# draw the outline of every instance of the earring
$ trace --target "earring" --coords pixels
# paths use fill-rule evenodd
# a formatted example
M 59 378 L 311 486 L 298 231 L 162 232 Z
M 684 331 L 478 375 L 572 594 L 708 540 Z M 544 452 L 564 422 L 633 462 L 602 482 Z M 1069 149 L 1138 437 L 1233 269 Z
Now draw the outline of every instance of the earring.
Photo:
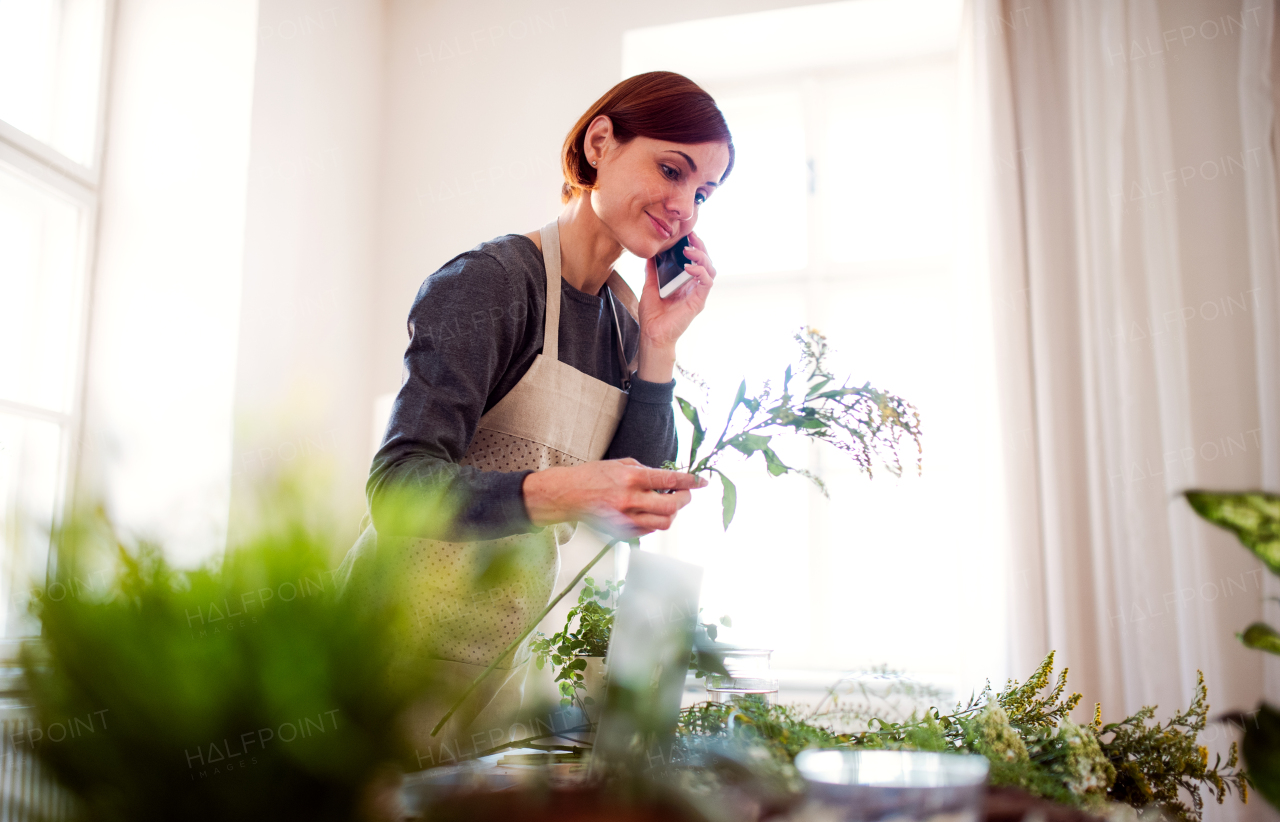
M 591 164 L 593 167 L 596 166 L 596 161 L 591 161 Z

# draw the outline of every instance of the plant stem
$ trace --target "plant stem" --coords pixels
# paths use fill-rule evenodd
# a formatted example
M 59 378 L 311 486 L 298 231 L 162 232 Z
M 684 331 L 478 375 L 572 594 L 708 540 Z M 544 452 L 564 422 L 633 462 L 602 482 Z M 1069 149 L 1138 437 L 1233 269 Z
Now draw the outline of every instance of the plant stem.
M 532 744 L 541 739 L 562 736 L 555 732 L 548 734 L 542 734 L 525 738 L 521 740 L 511 741 L 476 754 L 474 758 L 478 758 L 500 752 L 511 748 L 526 747 L 549 752 L 567 749 L 579 754 L 585 751 L 589 751 L 590 747 L 580 747 L 569 745 L 552 746 Z M 562 733 L 569 733 L 586 730 L 582 725 L 574 728 L 567 729 Z
M 484 679 L 490 675 L 504 657 L 518 647 L 561 600 L 577 585 L 590 569 L 602 559 L 621 539 L 613 539 L 607 543 L 595 557 L 581 569 L 575 578 L 556 596 L 518 637 L 498 654 L 485 670 L 476 677 L 432 730 L 431 736 L 437 735 L 439 731 Z

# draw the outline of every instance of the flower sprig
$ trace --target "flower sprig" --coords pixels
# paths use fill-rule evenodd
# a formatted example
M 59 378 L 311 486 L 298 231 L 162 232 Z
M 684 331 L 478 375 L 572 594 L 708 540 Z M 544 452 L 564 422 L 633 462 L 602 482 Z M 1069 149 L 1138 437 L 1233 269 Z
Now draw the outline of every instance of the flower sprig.
M 1155 707 L 1145 707 L 1119 722 L 1102 724 L 1100 704 L 1095 704 L 1093 720 L 1077 726 L 1069 717 L 1083 697 L 1066 691 L 1067 669 L 1054 678 L 1054 655 L 1051 651 L 1024 684 L 1011 679 L 999 693 L 988 686 L 947 713 L 933 706 L 905 717 L 882 714 L 883 697 L 863 708 L 822 703 L 811 709 L 746 700 L 731 704 L 700 702 L 681 710 L 678 743 L 694 749 L 705 738 L 729 739 L 761 749 L 781 763 L 790 763 L 800 751 L 810 747 L 885 748 L 979 754 L 989 759 L 991 785 L 1015 787 L 1045 798 L 1102 815 L 1110 803 L 1123 803 L 1141 810 L 1155 805 L 1170 822 L 1202 822 L 1205 792 L 1221 803 L 1233 793 L 1246 802 L 1253 777 L 1240 768 L 1237 744 L 1232 742 L 1225 758 L 1219 755 L 1212 759 L 1197 735 L 1206 728 L 1209 706 L 1203 676 L 1199 676 L 1191 704 L 1163 723 L 1155 719 Z M 909 682 L 895 692 L 912 693 Z
M 682 397 L 675 398 L 683 415 L 694 427 L 686 464 L 668 463 L 664 466 L 694 474 L 715 473 L 722 482 L 723 525 L 726 530 L 736 513 L 737 487 L 718 465 L 722 457 L 731 449 L 747 457 L 760 453 L 773 477 L 793 472 L 809 478 L 826 494 L 821 478 L 804 469 L 785 464 L 770 444 L 774 435 L 786 432 L 829 443 L 850 456 L 858 467 L 870 477 L 878 463 L 900 478 L 903 468 L 900 451 L 905 440 L 915 444 L 917 473 L 922 467 L 920 415 L 914 406 L 898 396 L 872 387 L 869 382 L 852 386 L 847 379 L 839 381 L 826 364 L 829 348 L 825 336 L 809 326 L 793 337 L 801 346 L 799 374 L 788 364 L 777 394 L 767 380 L 758 393 L 748 396 L 746 379 L 741 382 L 720 434 L 708 451 L 701 451 L 708 438 L 699 409 Z

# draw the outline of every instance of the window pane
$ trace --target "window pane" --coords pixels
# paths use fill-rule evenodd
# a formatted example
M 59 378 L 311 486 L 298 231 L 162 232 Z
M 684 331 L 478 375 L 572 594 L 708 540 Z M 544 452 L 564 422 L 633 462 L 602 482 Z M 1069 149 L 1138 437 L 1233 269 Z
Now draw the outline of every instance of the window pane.
M 860 75 L 830 84 L 822 166 L 818 168 L 818 193 L 823 202 L 823 242 L 827 256 L 834 261 L 860 263 L 941 257 L 951 254 L 954 237 L 954 208 L 953 179 L 955 74 L 953 66 L 941 65 Z
M 727 613 L 733 617 L 735 638 L 746 637 L 754 644 L 777 649 L 774 663 L 783 666 L 810 659 L 811 613 L 809 503 L 811 494 L 806 480 L 797 476 L 770 477 L 759 455 L 746 462 L 732 452 L 719 464 L 738 487 L 738 512 L 728 532 L 723 529 L 720 480 L 711 476 L 712 486 L 695 493 L 696 501 L 682 510 L 671 529 L 661 535 L 663 550 L 704 567 L 702 593 L 703 619 L 716 619 Z M 723 429 L 725 414 L 742 379 L 747 379 L 749 395 L 756 395 L 766 379 L 777 389 L 784 369 L 800 350 L 791 338 L 805 320 L 804 291 L 772 283 L 746 286 L 741 284 L 714 290 L 706 308 L 681 339 L 680 363 L 706 381 L 711 395 L 704 403 L 699 387 L 678 374 L 676 394 L 701 405 L 707 413 L 702 420 L 709 440 L 702 450 L 704 455 Z M 779 438 L 777 453 L 787 464 L 808 468 L 808 447 L 792 438 Z M 692 432 L 679 414 L 680 462 L 687 461 Z
M 832 370 L 904 397 L 919 410 L 923 433 L 923 474 L 914 474 L 914 447 L 902 454 L 905 471 L 900 481 L 882 470 L 870 481 L 842 453 L 825 451 L 821 466 L 831 495 L 822 516 L 827 539 L 817 564 L 815 599 L 829 609 L 811 627 L 831 663 L 851 667 L 880 664 L 974 683 L 1002 668 L 1004 575 L 996 528 L 992 458 L 999 450 L 988 413 L 992 400 L 974 377 L 981 367 L 971 312 L 959 309 L 966 300 L 951 272 L 920 271 L 852 279 L 826 289 L 827 299 L 813 309 L 813 322 L 829 336 Z M 973 592 L 962 609 L 954 608 L 956 591 Z M 875 626 L 873 630 L 850 630 L 848 626 Z
M 69 413 L 75 375 L 79 333 L 82 241 L 82 226 L 87 217 L 82 207 L 31 183 L 0 164 L 0 350 L 10 354 L 0 358 L 0 398 L 63 413 Z
M 44 585 L 49 546 L 49 533 L 58 501 L 62 463 L 61 454 L 61 428 L 57 424 L 0 413 L 0 562 L 0 637 L 11 638 L 38 633 L 38 626 L 26 615 L 27 593 L 31 585 Z
M 91 165 L 96 129 L 105 8 L 104 0 L 0 0 L 0 118 L 85 166 Z
M 702 206 L 695 231 L 706 240 L 718 274 L 733 275 L 802 270 L 807 264 L 807 173 L 801 96 L 796 91 L 778 91 L 747 95 L 716 97 L 733 136 L 736 163 L 723 187 Z

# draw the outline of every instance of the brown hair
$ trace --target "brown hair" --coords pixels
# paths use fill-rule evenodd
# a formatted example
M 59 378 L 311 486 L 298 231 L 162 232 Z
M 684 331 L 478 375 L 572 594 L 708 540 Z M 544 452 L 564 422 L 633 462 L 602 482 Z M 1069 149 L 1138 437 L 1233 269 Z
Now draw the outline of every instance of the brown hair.
M 567 203 L 576 192 L 594 188 L 597 170 L 584 159 L 585 133 L 591 122 L 601 115 L 610 117 L 614 138 L 625 145 L 637 136 L 685 144 L 725 142 L 729 150 L 729 163 L 719 182 L 723 182 L 733 168 L 735 152 L 731 136 L 723 115 L 710 95 L 697 84 L 680 74 L 666 71 L 654 71 L 633 76 L 617 84 L 596 101 L 582 116 L 568 134 L 562 148 L 562 169 L 565 181 L 562 187 L 561 200 Z

